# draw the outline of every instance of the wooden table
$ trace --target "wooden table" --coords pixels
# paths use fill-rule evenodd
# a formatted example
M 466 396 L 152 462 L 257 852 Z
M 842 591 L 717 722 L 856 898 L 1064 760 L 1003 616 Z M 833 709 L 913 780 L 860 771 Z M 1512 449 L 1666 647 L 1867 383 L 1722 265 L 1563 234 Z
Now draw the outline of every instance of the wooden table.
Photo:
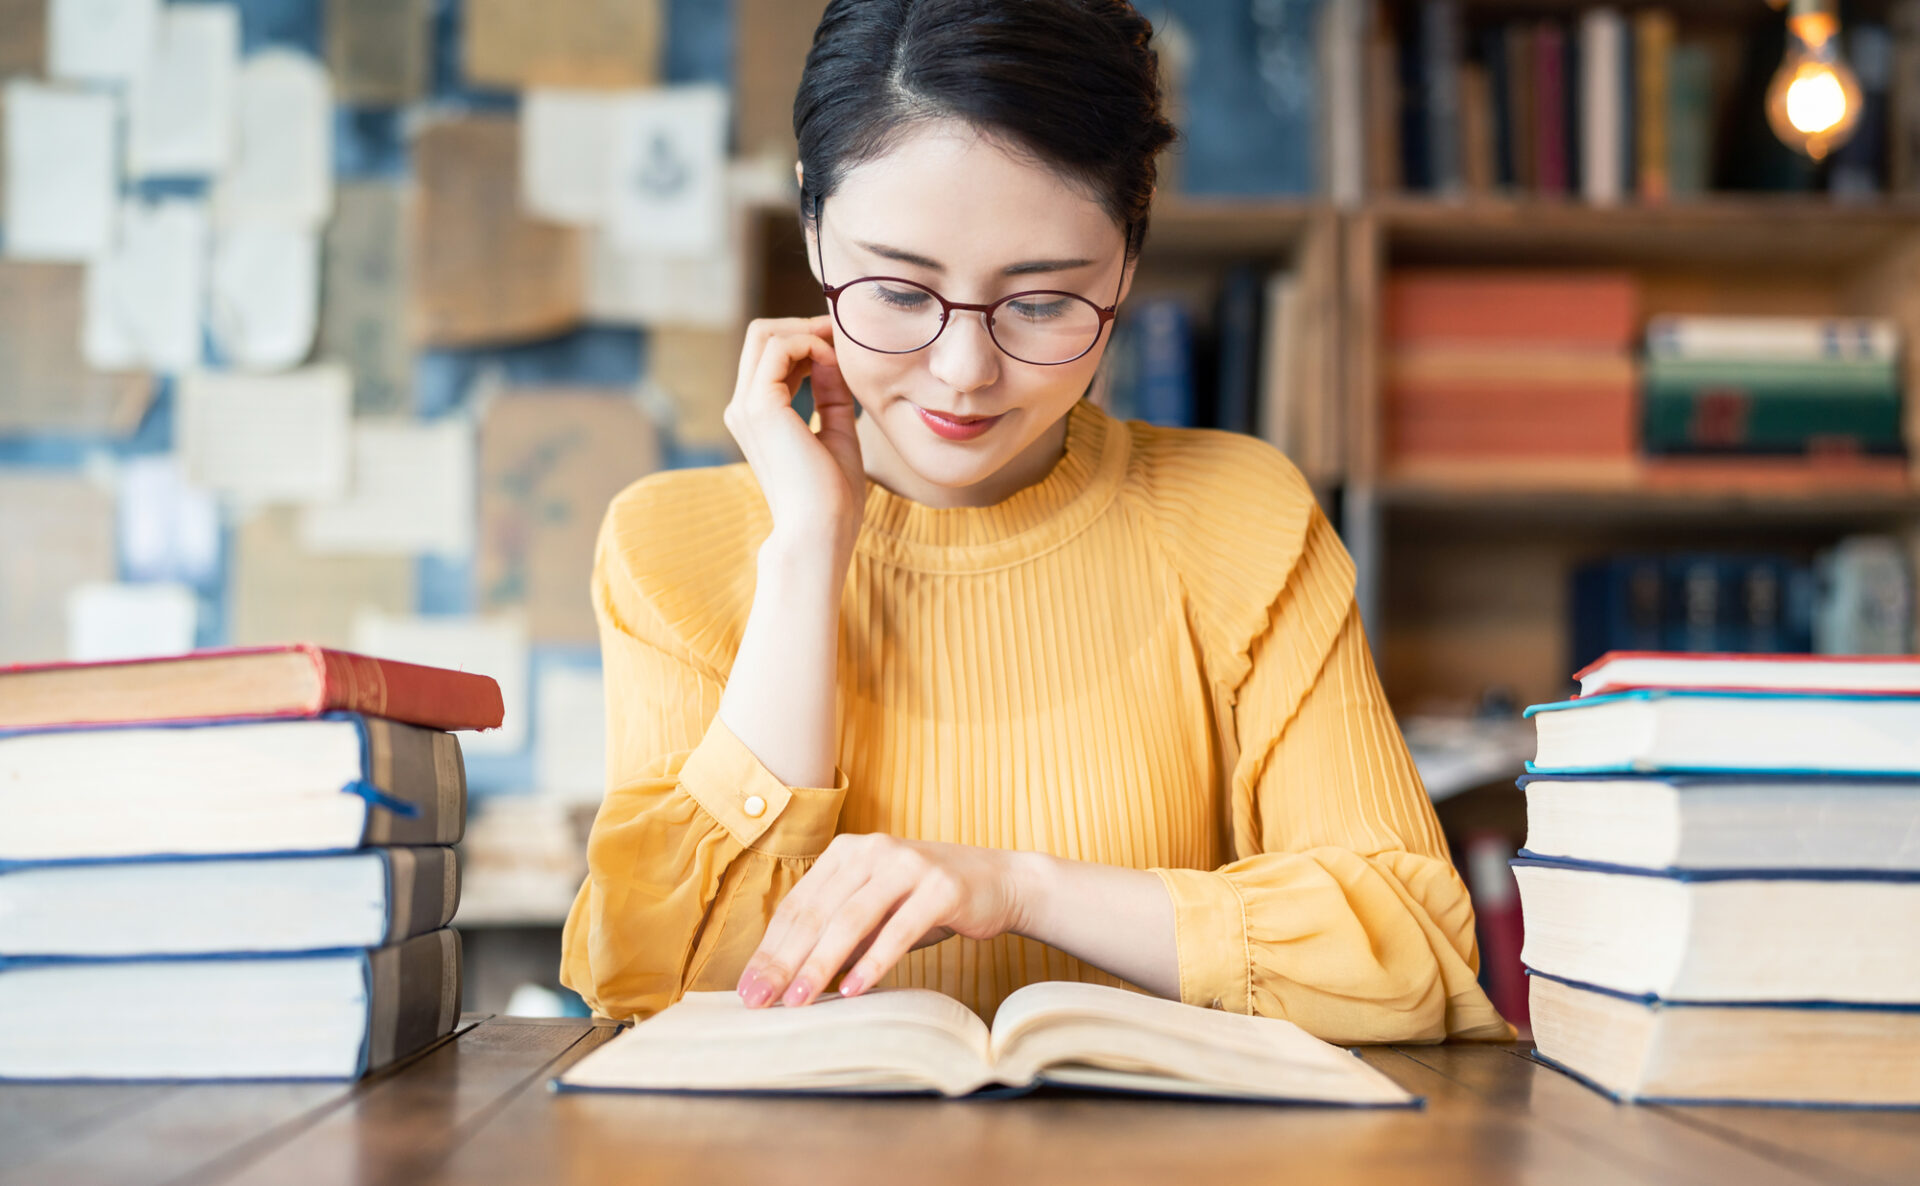
M 716 1183 L 918 1186 L 923 1183 L 1287 1183 L 1291 1186 L 1348 1183 L 1736 1183 L 1920 1183 L 1920 1113 L 1619 1106 L 1527 1058 L 1521 1045 L 1368 1049 L 1366 1059 L 1429 1101 L 1424 1111 L 1375 1111 L 1190 1103 L 1065 1094 L 978 1101 L 638 1096 L 550 1093 L 547 1079 L 618 1031 L 604 1022 L 468 1017 L 463 1033 L 411 1062 L 355 1085 L 0 1086 L 0 1183 L 98 1183 L 656 1183 L 682 1186 Z

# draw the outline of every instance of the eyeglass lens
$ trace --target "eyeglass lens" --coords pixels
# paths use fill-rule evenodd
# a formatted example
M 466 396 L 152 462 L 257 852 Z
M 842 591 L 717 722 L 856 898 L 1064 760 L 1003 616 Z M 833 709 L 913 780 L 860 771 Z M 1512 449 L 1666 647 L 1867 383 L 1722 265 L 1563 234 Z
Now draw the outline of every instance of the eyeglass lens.
M 989 315 L 989 333 L 1001 349 L 1016 359 L 1039 364 L 1062 363 L 1081 356 L 1094 344 L 1102 324 L 1098 309 L 1078 295 L 1056 292 L 1033 292 L 998 303 Z M 929 345 L 942 329 L 942 305 L 932 291 L 906 281 L 864 280 L 849 285 L 837 297 L 836 310 L 840 326 L 858 345 L 878 351 L 906 354 Z

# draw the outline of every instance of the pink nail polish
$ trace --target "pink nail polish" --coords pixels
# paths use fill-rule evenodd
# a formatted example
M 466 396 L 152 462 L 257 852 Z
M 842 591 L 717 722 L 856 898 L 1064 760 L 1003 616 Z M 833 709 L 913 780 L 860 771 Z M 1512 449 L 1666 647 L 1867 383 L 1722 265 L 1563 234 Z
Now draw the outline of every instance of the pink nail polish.
M 774 994 L 774 986 L 765 979 L 758 972 L 750 971 L 743 975 L 738 990 L 744 1003 L 750 1008 L 759 1008 L 769 1002 Z
M 796 979 L 789 986 L 783 999 L 783 1004 L 796 1007 L 805 1003 L 811 995 L 811 988 L 805 979 Z
M 856 996 L 865 988 L 865 983 L 857 972 L 849 972 L 841 979 L 840 992 L 842 996 Z

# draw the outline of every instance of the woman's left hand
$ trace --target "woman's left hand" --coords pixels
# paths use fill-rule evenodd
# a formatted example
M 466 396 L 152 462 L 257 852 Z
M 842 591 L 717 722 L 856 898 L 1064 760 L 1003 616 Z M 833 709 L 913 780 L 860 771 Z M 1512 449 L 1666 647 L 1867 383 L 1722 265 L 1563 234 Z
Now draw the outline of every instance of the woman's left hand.
M 810 1002 L 851 962 L 839 988 L 842 995 L 858 995 L 887 973 L 907 952 L 954 935 L 984 939 L 1020 929 L 1022 860 L 1033 854 L 947 843 L 913 841 L 885 834 L 837 835 L 777 908 L 760 943 L 743 970 L 736 989 L 748 1007 L 757 1008 L 779 1000 L 792 1007 Z

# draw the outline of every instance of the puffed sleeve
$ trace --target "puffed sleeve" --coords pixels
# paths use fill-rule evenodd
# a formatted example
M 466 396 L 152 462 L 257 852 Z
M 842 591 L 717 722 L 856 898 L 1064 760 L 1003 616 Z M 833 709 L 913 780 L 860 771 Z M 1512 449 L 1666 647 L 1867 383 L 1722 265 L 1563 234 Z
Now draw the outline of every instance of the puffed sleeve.
M 1217 870 L 1158 869 L 1175 904 L 1181 995 L 1186 1002 L 1293 1021 L 1318 1037 L 1344 1043 L 1513 1037 L 1475 980 L 1478 963 L 1472 906 L 1378 680 L 1356 609 L 1351 561 L 1328 521 L 1301 486 L 1306 502 L 1296 556 L 1276 595 L 1247 619 L 1256 624 L 1243 647 L 1245 673 L 1228 696 L 1235 756 L 1229 775 L 1235 859 Z
M 579 993 L 597 1015 L 636 1020 L 658 1012 L 690 989 L 731 988 L 778 902 L 811 864 L 834 833 L 848 780 L 837 765 L 832 788 L 785 786 L 717 717 L 725 676 L 681 640 L 632 577 L 632 542 L 620 538 L 617 503 L 601 527 L 590 586 L 601 638 L 607 705 L 608 788 L 588 838 L 588 872 L 564 926 L 561 982 Z

